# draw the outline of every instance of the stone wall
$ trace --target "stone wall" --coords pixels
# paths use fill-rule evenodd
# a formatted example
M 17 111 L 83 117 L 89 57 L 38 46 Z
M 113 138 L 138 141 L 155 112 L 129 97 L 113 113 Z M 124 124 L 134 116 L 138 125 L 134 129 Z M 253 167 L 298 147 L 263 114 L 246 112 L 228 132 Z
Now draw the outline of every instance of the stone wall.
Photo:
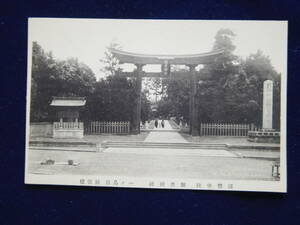
M 83 138 L 83 136 L 84 130 L 82 129 L 54 129 L 53 132 L 53 137 L 56 138 Z
M 52 123 L 44 122 L 40 122 L 38 123 L 31 123 L 30 126 L 30 137 L 52 137 L 53 135 L 53 125 Z

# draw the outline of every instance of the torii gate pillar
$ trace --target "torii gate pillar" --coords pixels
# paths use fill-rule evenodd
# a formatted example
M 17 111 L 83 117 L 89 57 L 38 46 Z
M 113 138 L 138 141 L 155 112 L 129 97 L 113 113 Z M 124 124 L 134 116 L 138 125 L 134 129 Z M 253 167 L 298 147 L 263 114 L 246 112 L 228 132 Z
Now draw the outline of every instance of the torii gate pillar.
M 189 65 L 189 72 L 190 78 L 189 76 L 190 84 L 190 89 L 189 108 L 189 133 L 193 136 L 199 136 L 199 130 L 198 111 L 198 105 L 196 99 L 196 94 L 197 90 L 196 85 L 196 78 L 195 67 L 198 65 Z
M 142 69 L 144 65 L 142 64 L 136 64 L 137 69 L 136 72 L 136 81 L 135 83 L 136 87 L 136 91 L 135 96 L 136 96 L 135 100 L 135 104 L 132 123 L 131 129 L 133 134 L 139 134 L 140 132 L 141 111 L 141 98 L 142 80 Z

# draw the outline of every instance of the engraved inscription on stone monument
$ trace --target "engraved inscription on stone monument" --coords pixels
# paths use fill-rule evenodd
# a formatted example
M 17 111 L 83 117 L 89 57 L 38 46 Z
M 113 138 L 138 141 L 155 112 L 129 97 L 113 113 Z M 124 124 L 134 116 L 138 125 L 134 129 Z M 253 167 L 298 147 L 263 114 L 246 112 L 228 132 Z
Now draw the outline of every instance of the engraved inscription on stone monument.
M 269 80 L 265 80 L 267 81 L 264 81 L 263 95 L 263 124 L 262 128 L 265 129 L 271 129 L 273 128 L 272 124 L 273 110 L 273 81 Z

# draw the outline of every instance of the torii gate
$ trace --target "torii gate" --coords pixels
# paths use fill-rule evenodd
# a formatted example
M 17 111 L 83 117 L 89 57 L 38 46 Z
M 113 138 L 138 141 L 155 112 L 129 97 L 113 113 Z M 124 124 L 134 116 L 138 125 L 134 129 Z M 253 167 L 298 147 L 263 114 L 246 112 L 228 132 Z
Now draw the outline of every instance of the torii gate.
M 214 61 L 216 57 L 223 53 L 223 50 L 218 50 L 210 52 L 198 54 L 178 55 L 159 55 L 141 54 L 128 52 L 115 49 L 109 47 L 109 51 L 119 60 L 119 63 L 130 63 L 135 65 L 137 69 L 135 76 L 136 80 L 137 93 L 136 106 L 134 118 L 132 125 L 132 132 L 136 134 L 140 133 L 141 104 L 141 99 L 142 77 L 158 77 L 167 78 L 170 71 L 170 65 L 185 65 L 189 67 L 189 72 L 188 77 L 190 81 L 190 95 L 189 106 L 190 110 L 189 114 L 190 124 L 190 134 L 193 136 L 198 136 L 199 132 L 198 109 L 196 101 L 195 103 L 196 87 L 196 74 L 195 67 L 201 64 L 208 64 Z M 145 64 L 162 64 L 162 73 L 145 73 L 142 69 Z M 124 73 L 123 71 L 123 75 L 128 77 L 132 77 L 132 73 Z

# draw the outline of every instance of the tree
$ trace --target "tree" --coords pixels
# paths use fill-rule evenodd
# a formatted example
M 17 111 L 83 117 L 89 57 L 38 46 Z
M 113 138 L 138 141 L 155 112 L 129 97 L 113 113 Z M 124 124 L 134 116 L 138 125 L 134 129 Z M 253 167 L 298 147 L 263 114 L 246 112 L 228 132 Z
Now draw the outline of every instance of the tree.
M 104 56 L 105 55 L 103 59 L 100 59 L 100 62 L 104 64 L 103 68 L 100 70 L 107 76 L 112 76 L 116 75 L 118 71 L 122 71 L 118 60 L 109 50 L 110 48 L 115 49 L 121 50 L 122 48 L 120 44 L 112 42 L 107 48 L 108 49 L 104 52 Z
M 147 95 L 145 91 L 144 90 L 141 94 L 141 121 L 144 122 L 150 119 L 151 108 L 151 104 L 148 98 L 147 99 Z
M 59 61 L 57 61 L 56 66 L 57 73 L 55 78 L 60 86 L 58 94 L 60 96 L 81 96 L 86 97 L 93 93 L 96 80 L 95 76 L 92 70 L 85 64 L 79 61 L 75 58 L 70 58 L 70 59 Z
M 118 76 L 109 76 L 105 79 L 102 79 L 97 82 L 94 94 L 91 97 L 88 103 L 87 107 L 90 113 L 90 119 L 94 120 L 105 121 L 131 121 L 132 114 L 132 110 L 134 103 L 134 90 L 133 83 L 127 80 L 126 78 Z
M 49 105 L 53 96 L 77 96 L 86 97 L 90 96 L 93 92 L 96 79 L 92 70 L 86 65 L 80 62 L 76 59 L 60 60 L 55 60 L 52 55 L 52 53 L 45 53 L 41 46 L 35 42 L 33 44 L 32 65 L 32 69 L 31 114 L 31 121 L 47 121 L 52 120 L 51 115 L 51 108 Z
M 31 112 L 30 117 L 31 121 L 43 121 L 49 119 L 49 93 L 51 97 L 51 92 L 48 88 L 49 82 L 49 77 L 55 74 L 55 62 L 53 58 L 52 53 L 46 53 L 42 48 L 37 42 L 33 42 L 32 55 L 32 59 L 31 94 Z
M 188 71 L 184 69 L 178 69 L 177 71 L 173 71 L 173 72 L 182 73 L 182 74 L 181 78 L 171 79 L 173 78 L 164 80 L 165 88 L 165 97 L 161 100 L 167 103 L 163 104 L 163 103 L 158 104 L 161 106 L 165 105 L 165 110 L 169 110 L 169 113 L 163 113 L 165 114 L 169 114 L 178 118 L 178 119 L 182 117 L 186 120 L 190 119 L 189 118 L 189 88 L 190 90 L 189 84 L 189 80 L 184 77 L 184 76 Z
M 220 29 L 215 36 L 215 42 L 212 50 L 223 50 L 223 54 L 217 56 L 211 64 L 205 65 L 200 72 L 202 77 L 206 77 L 208 79 L 199 81 L 197 89 L 197 96 L 199 108 L 199 120 L 203 122 L 215 122 L 232 121 L 233 115 L 227 111 L 231 111 L 236 99 L 231 95 L 235 93 L 235 83 L 244 81 L 243 77 L 243 73 L 240 68 L 239 58 L 232 53 L 235 49 L 233 42 L 235 35 L 230 29 Z
M 214 80 L 221 85 L 225 84 L 228 77 L 230 75 L 238 72 L 238 68 L 237 63 L 238 58 L 236 55 L 232 54 L 236 47 L 234 46 L 233 41 L 234 37 L 236 36 L 234 32 L 233 32 L 229 29 L 220 29 L 217 33 L 215 37 L 215 42 L 212 50 L 223 50 L 223 54 L 220 55 L 215 58 L 215 61 L 210 64 L 204 66 L 202 70 L 202 74 L 209 73 L 210 77 Z
M 278 79 L 279 75 L 275 70 L 271 63 L 270 59 L 267 55 L 266 57 L 261 50 L 259 50 L 254 54 L 252 54 L 246 58 L 245 62 L 243 64 L 244 69 L 248 77 L 249 78 L 253 78 L 258 80 L 259 81 Z

